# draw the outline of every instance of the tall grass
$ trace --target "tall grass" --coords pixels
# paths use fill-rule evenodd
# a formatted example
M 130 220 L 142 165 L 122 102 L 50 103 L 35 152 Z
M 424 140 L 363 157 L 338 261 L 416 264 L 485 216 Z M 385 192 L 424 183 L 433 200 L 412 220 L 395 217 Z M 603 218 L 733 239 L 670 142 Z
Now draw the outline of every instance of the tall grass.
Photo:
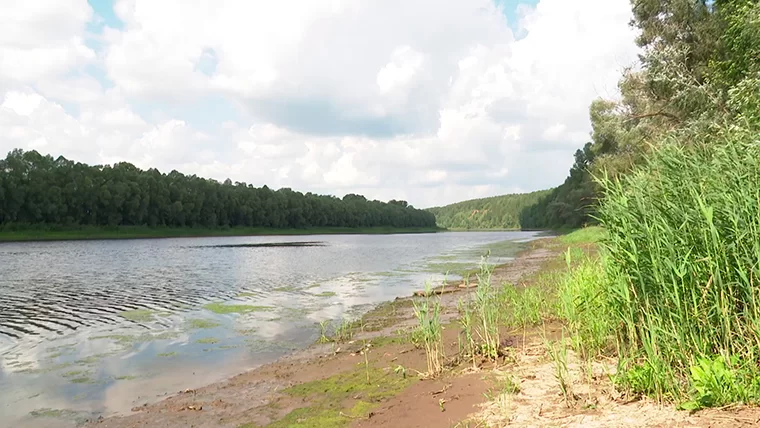
M 440 320 L 440 297 L 430 297 L 433 295 L 429 282 L 426 286 L 426 292 L 424 297 L 413 300 L 414 313 L 418 321 L 418 325 L 415 331 L 417 336 L 424 347 L 426 355 L 427 367 L 427 377 L 434 377 L 441 373 L 443 366 L 444 352 L 442 330 L 442 326 Z
M 477 275 L 478 284 L 474 296 L 474 305 L 478 327 L 476 331 L 480 339 L 482 356 L 495 360 L 499 357 L 500 337 L 499 326 L 500 314 L 495 287 L 492 286 L 491 281 L 494 266 L 489 264 L 486 256 L 481 258 L 480 267 L 480 271 Z
M 760 289 L 757 282 L 760 277 L 760 136 L 738 129 L 730 129 L 706 143 L 666 144 L 651 155 L 647 163 L 635 172 L 619 180 L 599 179 L 606 195 L 600 206 L 600 219 L 607 232 L 605 243 L 611 317 L 619 324 L 618 338 L 622 385 L 666 399 L 684 399 L 691 385 L 693 395 L 698 382 L 700 367 L 712 367 L 706 361 L 720 361 L 733 376 L 721 376 L 748 388 L 755 388 L 752 380 L 760 373 Z
M 584 253 L 576 254 L 569 249 L 565 254 L 568 271 L 559 281 L 557 293 L 557 303 L 558 315 L 565 323 L 571 334 L 571 342 L 576 351 L 586 360 L 593 358 L 613 348 L 613 325 L 607 290 L 608 281 L 601 259 L 597 257 L 591 258 Z

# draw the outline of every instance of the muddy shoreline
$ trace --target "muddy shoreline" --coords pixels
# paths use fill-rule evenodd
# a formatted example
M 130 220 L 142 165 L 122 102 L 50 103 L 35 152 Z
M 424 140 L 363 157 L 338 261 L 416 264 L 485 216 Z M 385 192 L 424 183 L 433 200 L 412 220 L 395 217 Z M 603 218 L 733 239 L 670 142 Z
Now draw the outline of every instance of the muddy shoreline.
M 133 407 L 131 414 L 111 416 L 88 422 L 84 426 L 132 427 L 147 426 L 185 427 L 238 426 L 263 426 L 278 420 L 285 410 L 294 410 L 299 403 L 283 404 L 282 390 L 299 384 L 339 373 L 358 359 L 365 340 L 375 347 L 369 354 L 376 358 L 379 353 L 396 355 L 400 351 L 407 357 L 409 370 L 421 370 L 424 357 L 413 346 L 391 339 L 395 332 L 412 327 L 416 322 L 412 308 L 412 295 L 381 304 L 363 316 L 361 330 L 349 341 L 339 343 L 315 344 L 233 377 L 192 390 L 181 391 L 155 402 L 146 402 Z M 557 252 L 540 243 L 552 238 L 538 238 L 530 243 L 511 261 L 494 269 L 494 280 L 501 282 L 517 282 L 520 278 L 537 272 L 546 261 L 557 256 Z M 461 287 L 463 280 L 445 285 L 453 291 L 441 295 L 442 321 L 450 322 L 457 317 L 456 303 L 459 297 L 472 290 Z M 279 407 L 279 411 L 273 412 L 272 407 Z

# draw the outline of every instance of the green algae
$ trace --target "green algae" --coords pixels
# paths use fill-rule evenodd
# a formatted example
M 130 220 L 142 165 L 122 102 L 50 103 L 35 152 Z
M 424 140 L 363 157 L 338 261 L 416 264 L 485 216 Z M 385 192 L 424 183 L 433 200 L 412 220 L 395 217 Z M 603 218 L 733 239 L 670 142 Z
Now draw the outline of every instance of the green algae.
M 82 377 L 81 375 L 85 374 L 89 374 L 89 372 L 85 370 L 72 370 L 74 371 L 69 371 L 61 374 L 61 376 L 65 378 Z
M 206 337 L 208 338 L 203 338 L 196 340 L 196 343 L 201 344 L 215 344 L 219 342 L 219 339 L 211 337 Z
M 177 352 L 166 352 L 164 353 L 160 353 L 156 355 L 159 357 L 167 357 L 165 358 L 173 357 L 177 355 Z
M 272 291 L 279 292 L 294 292 L 299 290 L 297 286 L 291 285 L 287 285 L 289 286 L 283 286 L 272 289 Z
M 221 325 L 220 323 L 212 320 L 202 319 L 191 319 L 187 321 L 187 325 L 192 329 L 209 329 L 217 327 Z
M 266 426 L 270 428 L 283 428 L 287 427 L 308 428 L 336 428 L 349 426 L 356 418 L 366 418 L 381 400 L 393 397 L 418 379 L 411 377 L 405 378 L 397 376 L 389 369 L 369 368 L 371 383 L 367 383 L 367 371 L 360 369 L 350 372 L 338 374 L 329 378 L 305 383 L 285 389 L 283 392 L 294 397 L 299 397 L 308 402 L 310 406 L 295 409 L 279 420 Z M 255 428 L 254 424 L 245 424 L 238 428 Z
M 29 415 L 34 418 L 45 418 L 68 419 L 74 419 L 79 423 L 84 421 L 88 414 L 85 412 L 81 412 L 65 409 L 40 408 L 29 412 Z
M 238 298 L 253 297 L 257 297 L 258 295 L 257 293 L 249 292 L 239 292 L 236 297 Z
M 131 375 L 121 375 L 123 376 L 118 376 L 113 378 L 118 381 L 127 380 L 132 380 L 137 379 L 137 376 Z
M 70 379 L 70 382 L 77 384 L 93 384 L 98 383 L 98 382 L 86 376 L 81 376 L 83 377 L 79 377 Z
M 119 315 L 124 318 L 130 321 L 137 322 L 148 322 L 154 319 L 155 312 L 147 309 L 137 309 L 135 310 L 129 310 L 120 312 Z
M 237 313 L 239 314 L 255 312 L 270 311 L 274 310 L 275 308 L 268 306 L 243 305 L 241 304 L 227 304 L 216 302 L 214 303 L 210 303 L 204 306 L 204 308 L 217 314 L 228 314 Z
M 217 348 L 217 349 L 222 350 L 226 350 L 239 348 L 241 346 L 239 345 L 222 345 Z
M 326 291 L 315 295 L 318 297 L 332 297 L 337 295 L 337 293 L 330 291 Z

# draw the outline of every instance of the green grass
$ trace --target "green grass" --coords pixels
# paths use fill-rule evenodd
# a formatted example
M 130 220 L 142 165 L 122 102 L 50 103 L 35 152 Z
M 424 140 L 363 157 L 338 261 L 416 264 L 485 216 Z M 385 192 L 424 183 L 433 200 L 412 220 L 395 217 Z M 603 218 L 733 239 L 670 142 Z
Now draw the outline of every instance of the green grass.
M 201 228 L 182 228 L 134 226 L 104 227 L 85 226 L 68 228 L 52 227 L 46 229 L 34 227 L 21 228 L 17 230 L 0 230 L 0 242 L 26 241 L 65 240 L 107 239 L 175 238 L 180 237 L 229 236 L 294 235 L 345 234 L 393 234 L 416 233 L 433 233 L 443 230 L 436 228 L 396 228 L 386 227 L 364 228 L 342 228 L 338 227 L 330 228 L 283 229 L 263 228 L 219 228 L 215 229 Z
M 560 237 L 560 242 L 568 245 L 572 244 L 591 243 L 596 243 L 601 241 L 606 237 L 606 232 L 601 226 L 590 226 L 584 228 L 575 230 L 567 234 Z
M 237 313 L 239 314 L 255 312 L 265 312 L 272 311 L 276 308 L 268 306 L 261 306 L 237 304 L 226 304 L 218 302 L 206 304 L 204 308 L 217 314 L 228 314 Z

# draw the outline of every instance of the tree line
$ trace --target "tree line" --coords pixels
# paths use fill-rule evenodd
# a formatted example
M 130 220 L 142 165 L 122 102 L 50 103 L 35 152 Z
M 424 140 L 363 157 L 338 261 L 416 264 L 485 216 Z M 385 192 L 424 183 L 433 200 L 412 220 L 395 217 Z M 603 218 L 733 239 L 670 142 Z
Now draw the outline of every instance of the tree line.
M 551 190 L 544 190 L 525 194 L 511 194 L 465 201 L 440 207 L 436 207 L 428 209 L 436 218 L 439 227 L 455 229 L 517 229 L 521 228 L 520 216 L 522 211 L 528 207 L 535 206 L 539 200 L 549 194 Z
M 0 226 L 4 228 L 31 226 L 133 226 L 168 227 L 263 227 L 268 228 L 359 227 L 435 228 L 434 214 L 413 207 L 405 201 L 392 200 L 386 203 L 367 199 L 361 195 L 349 194 L 341 198 L 310 193 L 305 194 L 285 188 L 275 191 L 265 186 L 258 188 L 242 182 L 220 182 L 174 171 L 163 173 L 154 168 L 143 170 L 125 161 L 112 165 L 89 165 L 32 151 L 15 149 L 0 161 Z
M 760 6 L 758 0 L 636 0 L 631 2 L 633 14 L 632 24 L 639 32 L 636 42 L 640 48 L 640 67 L 627 69 L 619 82 L 620 100 L 596 99 L 589 108 L 592 125 L 591 141 L 575 153 L 575 162 L 566 181 L 532 207 L 526 208 L 520 216 L 521 225 L 528 228 L 573 227 L 595 222 L 598 201 L 604 196 L 595 177 L 618 178 L 644 162 L 648 154 L 669 140 L 696 141 L 717 132 L 716 128 L 729 122 L 754 129 L 760 113 Z

